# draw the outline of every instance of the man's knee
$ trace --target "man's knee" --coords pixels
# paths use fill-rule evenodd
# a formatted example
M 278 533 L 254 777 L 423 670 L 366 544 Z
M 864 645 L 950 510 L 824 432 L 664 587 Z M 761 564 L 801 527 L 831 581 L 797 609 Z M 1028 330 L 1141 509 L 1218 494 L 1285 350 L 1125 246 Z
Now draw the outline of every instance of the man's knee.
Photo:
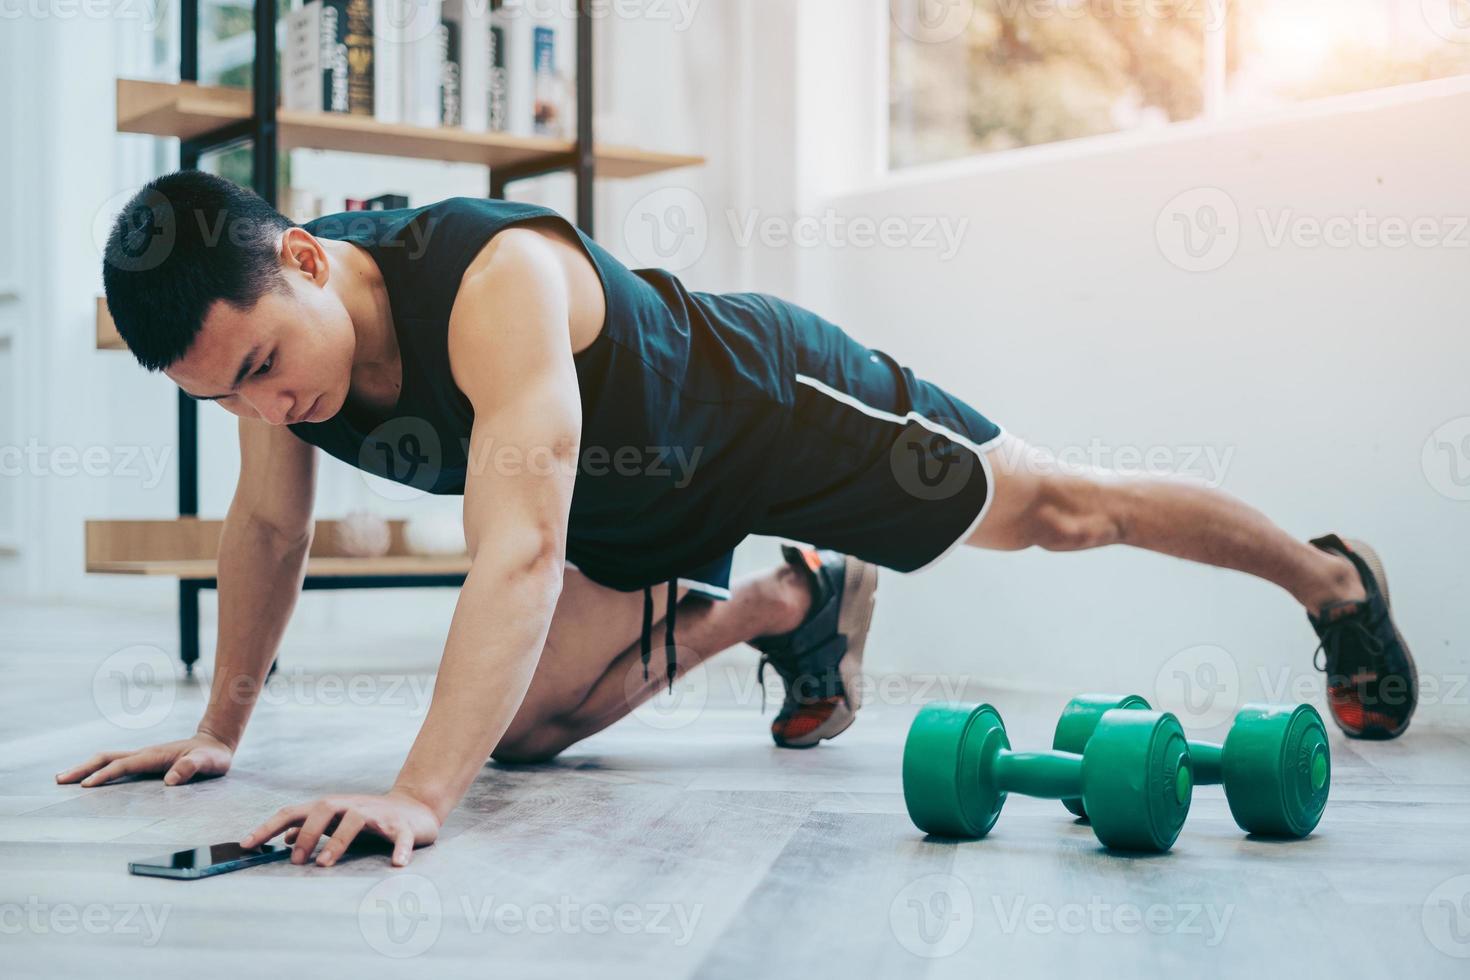
M 558 721 L 546 721 L 521 734 L 506 733 L 491 754 L 491 758 L 500 763 L 515 765 L 530 765 L 551 761 L 575 741 L 568 729 Z

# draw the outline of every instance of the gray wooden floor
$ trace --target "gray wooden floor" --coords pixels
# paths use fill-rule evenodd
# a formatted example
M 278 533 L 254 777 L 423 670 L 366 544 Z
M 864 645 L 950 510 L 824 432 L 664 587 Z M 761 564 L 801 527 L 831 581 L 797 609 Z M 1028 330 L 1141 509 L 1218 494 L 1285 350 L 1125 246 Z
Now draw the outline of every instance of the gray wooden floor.
M 903 736 L 916 704 L 871 704 L 842 739 L 811 752 L 781 752 L 771 745 L 756 707 L 713 695 L 703 709 L 630 719 L 545 766 L 517 770 L 488 765 L 434 848 L 419 851 L 408 869 L 391 871 L 383 854 L 365 853 L 327 871 L 276 864 L 200 882 L 177 882 L 128 876 L 126 862 L 187 846 L 236 838 L 277 807 L 332 791 L 377 791 L 389 785 L 423 714 L 425 675 L 393 675 L 365 638 L 363 660 L 380 662 L 365 674 L 285 672 L 289 684 L 259 710 L 229 778 L 168 789 L 150 780 L 90 790 L 55 786 L 51 775 L 95 750 L 180 737 L 192 731 L 203 693 L 166 675 L 149 683 L 146 655 L 114 653 L 123 634 L 171 649 L 167 616 L 0 606 L 0 957 L 0 976 L 243 976 L 708 977 L 796 977 L 1179 976 L 1467 977 L 1470 963 L 1470 734 L 1419 729 L 1394 744 L 1334 743 L 1333 799 L 1315 837 L 1291 844 L 1246 839 L 1232 824 L 1218 787 L 1197 790 L 1191 821 L 1171 855 L 1135 859 L 1108 854 L 1054 803 L 1013 798 L 991 839 L 963 844 L 926 840 L 905 817 L 898 778 Z M 1065 695 L 992 693 L 1019 746 L 1043 746 Z M 119 703 L 119 671 L 139 682 L 133 702 Z

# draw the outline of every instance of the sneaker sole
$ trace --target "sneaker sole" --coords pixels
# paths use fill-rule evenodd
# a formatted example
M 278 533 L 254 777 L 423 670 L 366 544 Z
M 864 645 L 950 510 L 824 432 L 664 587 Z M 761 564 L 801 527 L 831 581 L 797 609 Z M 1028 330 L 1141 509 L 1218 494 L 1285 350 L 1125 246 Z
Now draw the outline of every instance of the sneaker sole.
M 1376 550 L 1362 540 L 1344 539 L 1345 543 L 1364 560 L 1372 573 L 1383 597 L 1397 641 L 1408 655 L 1412 688 L 1416 698 L 1419 690 L 1419 681 L 1416 662 L 1392 618 L 1390 592 L 1385 567 Z M 1412 714 L 1396 729 L 1382 729 L 1366 735 L 1367 730 L 1354 733 L 1338 724 L 1346 734 L 1357 738 L 1386 740 L 1396 738 L 1406 731 L 1412 718 Z
M 849 728 L 855 719 L 855 713 L 844 704 L 838 704 L 831 715 L 825 723 L 799 739 L 786 739 L 772 733 L 773 740 L 778 747 L 793 749 L 807 749 L 817 746 L 821 741 L 834 738 Z
M 847 637 L 847 650 L 838 666 L 848 708 L 854 713 L 861 707 L 863 656 L 875 606 L 878 581 L 878 566 L 848 556 L 846 560 L 843 603 L 839 611 L 838 631 Z
M 799 739 L 784 739 L 772 733 L 777 747 L 799 749 L 815 747 L 822 741 L 834 738 L 850 727 L 861 704 L 861 681 L 864 650 L 876 603 L 878 567 L 849 556 L 845 560 L 843 598 L 838 617 L 838 631 L 848 639 L 847 650 L 838 666 L 845 694 L 845 703 L 839 704 L 825 723 Z

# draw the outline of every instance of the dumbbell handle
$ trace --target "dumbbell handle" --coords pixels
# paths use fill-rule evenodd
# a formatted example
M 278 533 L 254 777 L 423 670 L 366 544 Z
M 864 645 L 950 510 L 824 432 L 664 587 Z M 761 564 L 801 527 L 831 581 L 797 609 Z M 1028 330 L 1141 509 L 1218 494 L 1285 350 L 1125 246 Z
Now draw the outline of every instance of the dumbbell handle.
M 1191 741 L 1187 742 L 1193 771 L 1193 778 L 1196 785 L 1214 785 L 1223 783 L 1222 744 Z
M 992 763 L 991 772 L 995 784 L 999 789 L 1027 796 L 1052 799 L 1061 799 L 1080 796 L 1082 792 L 1082 756 L 1063 752 L 1014 752 L 1003 749 L 997 752 Z

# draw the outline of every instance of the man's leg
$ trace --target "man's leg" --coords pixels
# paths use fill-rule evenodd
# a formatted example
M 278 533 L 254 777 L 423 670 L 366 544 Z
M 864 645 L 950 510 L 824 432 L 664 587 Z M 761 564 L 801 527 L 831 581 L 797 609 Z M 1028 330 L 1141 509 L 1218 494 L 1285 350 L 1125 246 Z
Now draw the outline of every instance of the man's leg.
M 492 757 L 502 762 L 523 763 L 548 760 L 568 746 L 612 724 L 655 695 L 666 680 L 662 655 L 662 615 L 654 621 L 655 654 L 644 682 L 641 661 L 642 593 L 622 593 L 598 585 L 569 569 L 538 668 L 522 705 Z M 809 586 L 786 564 L 735 583 L 729 600 L 714 601 L 682 593 L 677 612 L 676 650 L 680 675 L 720 652 L 757 637 L 790 631 L 800 624 L 810 604 Z M 655 610 L 666 609 L 666 588 L 654 588 Z
M 1063 471 L 1045 454 L 1007 435 L 1004 443 L 986 454 L 992 468 L 993 500 L 985 519 L 965 543 L 985 549 L 1014 550 L 1035 546 L 1054 551 L 1074 551 L 1114 544 L 1124 544 L 1184 559 L 1248 573 L 1284 588 L 1314 616 L 1332 602 L 1361 601 L 1367 596 L 1358 572 L 1348 559 L 1297 540 L 1254 509 L 1223 492 L 1177 479 L 1124 476 L 1101 470 Z
M 1125 544 L 1197 562 L 1244 572 L 1281 586 L 1305 608 L 1320 639 L 1329 708 L 1337 725 L 1350 737 L 1393 738 L 1405 731 L 1417 705 L 1418 680 L 1413 658 L 1390 613 L 1383 565 L 1369 546 L 1329 535 L 1309 543 L 1296 540 L 1259 512 L 1224 493 L 1177 479 L 1127 477 L 1103 471 L 1064 472 L 1010 436 L 987 455 L 992 470 L 993 496 L 989 512 L 966 542 L 977 547 L 1006 550 L 1037 546 L 1056 551 L 1079 550 L 1113 544 Z

